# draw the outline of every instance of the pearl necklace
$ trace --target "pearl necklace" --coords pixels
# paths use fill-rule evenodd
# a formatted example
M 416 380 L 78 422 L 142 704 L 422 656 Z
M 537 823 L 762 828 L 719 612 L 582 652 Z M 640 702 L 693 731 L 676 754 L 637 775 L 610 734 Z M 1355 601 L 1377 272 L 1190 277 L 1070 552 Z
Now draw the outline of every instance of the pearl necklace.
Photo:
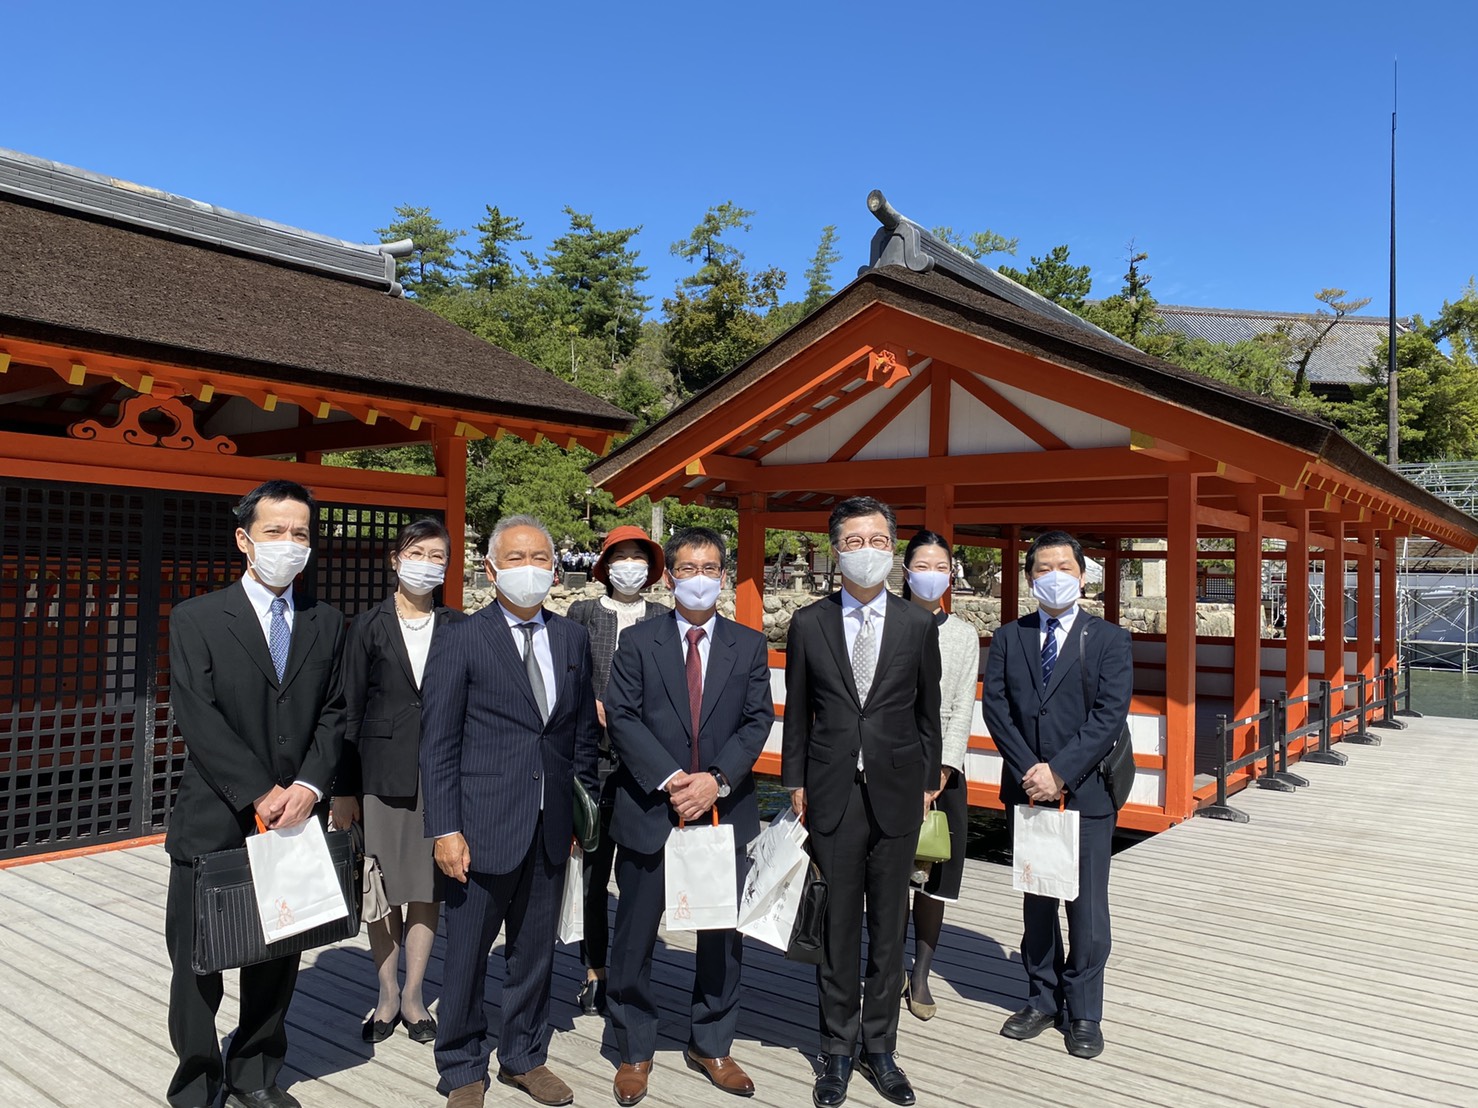
M 403 626 L 408 630 L 415 631 L 422 630 L 430 623 L 434 616 L 434 610 L 422 618 L 418 621 L 400 614 L 399 602 L 396 607 L 398 617 Z

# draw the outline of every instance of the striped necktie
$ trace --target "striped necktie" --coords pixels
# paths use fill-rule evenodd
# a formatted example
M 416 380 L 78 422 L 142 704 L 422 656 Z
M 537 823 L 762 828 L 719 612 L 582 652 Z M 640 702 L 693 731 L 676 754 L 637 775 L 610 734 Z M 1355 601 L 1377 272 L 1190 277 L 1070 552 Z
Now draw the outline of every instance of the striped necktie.
M 1056 637 L 1056 633 L 1060 625 L 1059 620 L 1055 617 L 1048 617 L 1046 624 L 1046 634 L 1042 647 L 1041 660 L 1042 680 L 1044 689 L 1049 683 L 1058 658 L 1058 647 Z

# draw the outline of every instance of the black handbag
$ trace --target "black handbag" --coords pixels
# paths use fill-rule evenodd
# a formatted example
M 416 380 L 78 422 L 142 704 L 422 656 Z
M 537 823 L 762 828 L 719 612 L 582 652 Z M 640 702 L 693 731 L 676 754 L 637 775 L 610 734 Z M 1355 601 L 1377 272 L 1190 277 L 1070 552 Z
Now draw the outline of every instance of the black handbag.
M 587 854 L 597 850 L 600 842 L 600 815 L 597 803 L 577 777 L 572 781 L 573 809 L 573 834 L 580 848 Z
M 325 836 L 333 865 L 349 910 L 347 916 L 270 944 L 265 941 L 245 846 L 198 856 L 194 860 L 194 937 L 191 963 L 195 974 L 208 974 L 259 963 L 342 941 L 356 935 L 360 928 L 362 897 L 363 839 L 362 825 L 356 824 L 348 831 L 328 831 Z
M 785 958 L 806 964 L 819 965 L 822 960 L 825 923 L 829 892 L 827 884 L 815 862 L 810 860 L 789 946 Z
M 1127 718 L 1111 751 L 1099 764 L 1097 771 L 1102 777 L 1116 811 L 1122 809 L 1132 789 L 1136 772 L 1130 731 Z M 1091 711 L 1093 700 L 1089 687 L 1085 652 L 1087 629 L 1086 624 L 1080 633 L 1080 669 L 1082 674 L 1084 703 L 1086 709 Z

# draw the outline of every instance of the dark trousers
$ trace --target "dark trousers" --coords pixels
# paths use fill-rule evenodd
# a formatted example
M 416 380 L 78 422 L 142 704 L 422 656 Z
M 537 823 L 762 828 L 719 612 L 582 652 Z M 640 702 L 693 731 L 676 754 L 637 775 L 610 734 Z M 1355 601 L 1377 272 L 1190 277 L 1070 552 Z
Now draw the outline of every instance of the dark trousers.
M 1103 1006 L 1103 975 L 1111 947 L 1108 884 L 1115 817 L 1080 817 L 1079 860 L 1079 896 L 1066 904 L 1069 943 L 1063 947 L 1058 899 L 1024 894 L 1022 958 L 1028 979 L 1028 1004 L 1042 1012 L 1064 1014 L 1064 1019 L 1101 1021 Z
M 895 1051 L 903 976 L 904 939 L 910 895 L 908 890 L 918 832 L 898 837 L 883 836 L 876 822 L 866 784 L 854 783 L 843 818 L 832 833 L 811 832 L 812 855 L 829 888 L 822 963 L 818 968 L 821 1044 L 824 1053 L 849 1054 L 855 1051 L 860 1036 L 864 1052 Z M 862 986 L 858 977 L 864 910 L 867 922 L 868 954 Z
M 583 905 L 584 937 L 581 943 L 582 964 L 587 968 L 601 970 L 607 967 L 610 926 L 608 890 L 616 849 L 610 830 L 614 806 L 614 776 L 603 783 L 600 809 L 600 842 L 595 851 L 585 854 L 583 874 L 585 884 Z
M 192 864 L 175 861 L 171 865 L 166 902 L 166 944 L 172 966 L 168 1025 L 171 1041 L 179 1061 L 166 1093 L 171 1106 L 198 1106 L 211 1104 L 223 1082 L 231 1089 L 250 1091 L 275 1086 L 287 1049 L 286 1018 L 297 976 L 300 957 L 296 954 L 240 969 L 240 1016 L 223 1064 L 214 1021 L 223 996 L 222 974 L 197 975 L 191 967 L 194 932 L 194 876 Z
M 640 854 L 622 847 L 616 867 L 619 894 L 608 988 L 612 1028 L 622 1062 L 650 1061 L 654 1057 L 659 1017 L 651 986 L 653 952 L 666 901 L 664 853 Z M 738 1019 L 743 938 L 733 929 L 697 931 L 696 967 L 691 997 L 689 1044 L 692 1053 L 712 1059 L 730 1055 Z M 736 897 L 740 891 L 746 870 L 742 847 L 736 851 Z
M 486 1004 L 487 959 L 500 930 L 505 929 L 505 967 L 498 1052 L 501 1066 L 514 1073 L 526 1072 L 546 1062 L 549 993 L 565 864 L 550 862 L 544 849 L 542 820 L 536 825 L 531 845 L 519 867 L 507 874 L 469 873 L 467 883 L 447 880 L 445 905 L 446 935 L 442 994 L 439 1007 L 435 1057 L 440 1076 L 438 1089 L 444 1096 L 460 1086 L 487 1081 L 490 1056 Z

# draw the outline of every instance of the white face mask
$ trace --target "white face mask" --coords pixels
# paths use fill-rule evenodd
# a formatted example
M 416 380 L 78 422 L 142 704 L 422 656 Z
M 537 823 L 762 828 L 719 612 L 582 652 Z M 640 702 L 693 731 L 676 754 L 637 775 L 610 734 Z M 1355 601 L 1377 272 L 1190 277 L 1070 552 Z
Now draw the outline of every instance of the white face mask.
M 694 577 L 673 581 L 673 594 L 677 603 L 694 612 L 704 612 L 716 606 L 721 590 L 721 578 L 711 578 L 703 574 L 696 574 Z
M 249 560 L 249 564 L 259 581 L 270 588 L 283 588 L 290 584 L 305 568 L 311 556 L 311 547 L 289 540 L 264 542 L 252 542 L 253 555 Z
M 541 604 L 552 587 L 554 575 L 552 570 L 531 565 L 523 565 L 506 569 L 496 569 L 495 587 L 500 598 L 507 600 L 510 605 L 521 608 L 532 608 Z
M 611 563 L 608 568 L 608 579 L 614 590 L 619 593 L 626 594 L 636 593 L 645 587 L 649 573 L 649 568 L 645 562 L 628 560 Z
M 1050 609 L 1064 609 L 1076 603 L 1082 592 L 1080 579 L 1070 574 L 1059 570 L 1054 570 L 1033 579 L 1031 585 L 1032 593 L 1041 605 Z
M 864 546 L 860 550 L 838 552 L 838 560 L 843 577 L 863 588 L 871 588 L 884 582 L 893 567 L 894 554 L 892 549 L 882 550 Z
M 401 560 L 396 571 L 400 584 L 404 590 L 414 596 L 426 595 L 445 582 L 446 565 L 423 560 L 415 561 Z
M 920 571 L 908 570 L 907 575 L 908 584 L 912 594 L 926 601 L 932 602 L 941 598 L 950 586 L 950 574 L 940 571 Z

